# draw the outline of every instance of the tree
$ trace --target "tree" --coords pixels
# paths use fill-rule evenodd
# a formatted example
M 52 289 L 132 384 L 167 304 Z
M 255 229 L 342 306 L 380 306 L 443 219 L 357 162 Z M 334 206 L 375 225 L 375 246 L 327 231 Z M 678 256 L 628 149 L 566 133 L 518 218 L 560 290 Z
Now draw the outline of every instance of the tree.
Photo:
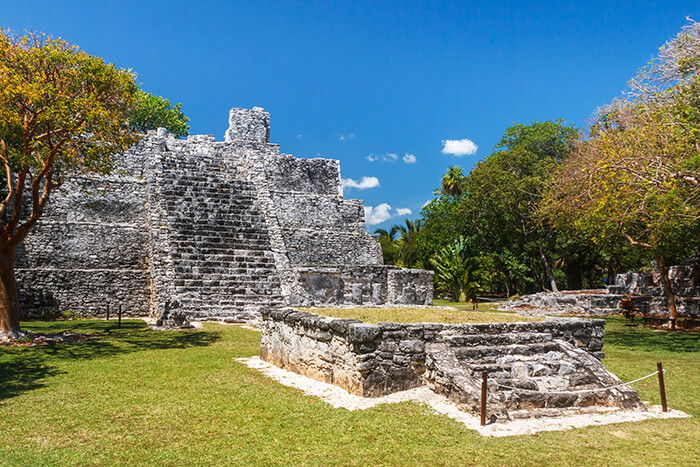
M 404 225 L 394 225 L 399 234 L 399 238 L 397 242 L 398 246 L 398 255 L 399 259 L 398 264 L 406 268 L 422 267 L 419 261 L 418 239 L 422 226 L 422 220 L 413 221 L 407 218 Z
M 462 200 L 464 213 L 471 221 L 484 254 L 496 255 L 493 264 L 503 268 L 503 276 L 513 278 L 513 282 L 524 283 L 523 278 L 512 277 L 513 271 L 530 271 L 542 289 L 546 287 L 539 272 L 543 272 L 551 290 L 558 291 L 549 256 L 556 243 L 555 233 L 549 224 L 540 220 L 538 216 L 538 208 L 542 198 L 547 191 L 553 171 L 567 158 L 579 136 L 578 130 L 559 121 L 533 122 L 529 125 L 518 124 L 508 128 L 493 154 L 477 164 L 465 180 L 465 195 Z M 541 263 L 541 269 L 533 259 L 538 257 Z M 520 263 L 517 268 L 513 268 L 513 261 Z
M 1 29 L 0 34 L 0 157 L 4 167 L 2 184 L 4 188 L 0 207 L 0 335 L 16 337 L 21 335 L 14 267 L 15 250 L 41 216 L 52 192 L 62 183 L 64 175 L 69 171 L 108 172 L 112 164 L 112 155 L 133 145 L 138 140 L 127 123 L 133 108 L 137 89 L 133 75 L 86 53 L 68 42 L 37 34 L 18 36 Z
M 464 185 L 465 179 L 461 167 L 457 166 L 449 166 L 446 174 L 441 178 L 441 188 L 443 193 L 447 196 L 458 198 L 464 193 Z
M 471 256 L 464 237 L 459 237 L 454 243 L 443 248 L 435 257 L 430 260 L 431 265 L 435 268 L 435 280 L 438 290 L 446 291 L 452 296 L 452 300 L 456 302 L 464 300 L 474 299 L 482 288 L 476 280 L 476 271 L 477 269 L 476 258 Z
M 627 99 L 619 99 L 598 111 L 588 138 L 579 144 L 574 154 L 557 175 L 559 183 L 553 186 L 544 209 L 551 219 L 561 224 L 572 225 L 597 239 L 619 235 L 631 244 L 646 251 L 656 260 L 663 283 L 672 322 L 677 318 L 675 296 L 671 287 L 666 266 L 667 257 L 700 247 L 700 87 L 700 27 L 692 22 L 671 42 L 661 48 L 659 56 L 631 82 L 632 91 Z
M 187 124 L 189 120 L 181 110 L 181 104 L 172 105 L 169 100 L 164 98 L 155 96 L 138 89 L 136 96 L 136 100 L 134 108 L 129 116 L 129 120 L 131 128 L 134 132 L 144 133 L 149 130 L 161 127 L 165 128 L 177 137 L 182 137 L 187 136 L 189 128 Z
M 396 243 L 396 236 L 398 229 L 396 225 L 393 225 L 390 230 L 380 229 L 376 229 L 373 235 L 377 235 L 382 249 L 383 259 L 384 264 L 391 265 L 396 264 L 398 253 L 398 246 Z

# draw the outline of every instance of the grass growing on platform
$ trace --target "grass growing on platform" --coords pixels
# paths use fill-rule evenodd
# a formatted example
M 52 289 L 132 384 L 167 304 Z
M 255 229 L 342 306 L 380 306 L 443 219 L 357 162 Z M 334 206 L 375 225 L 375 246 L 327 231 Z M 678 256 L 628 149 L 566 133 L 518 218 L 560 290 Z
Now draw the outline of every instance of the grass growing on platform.
M 390 322 L 409 323 L 429 322 L 436 323 L 485 323 L 508 322 L 541 321 L 545 318 L 533 317 L 527 317 L 512 313 L 506 313 L 493 311 L 464 309 L 448 309 L 436 307 L 427 308 L 302 308 L 301 310 L 329 317 L 358 319 L 368 323 Z
M 606 340 L 606 365 L 626 381 L 654 372 L 658 360 L 665 364 L 669 406 L 690 412 L 695 418 L 664 421 L 656 420 L 497 439 L 484 438 L 448 418 L 431 412 L 427 407 L 411 402 L 379 406 L 365 411 L 335 410 L 318 399 L 281 385 L 234 360 L 258 354 L 259 332 L 234 326 L 206 324 L 203 329 L 163 332 L 151 331 L 140 321 L 124 321 L 120 331 L 114 322 L 78 320 L 48 323 L 37 322 L 23 323 L 24 328 L 44 332 L 70 331 L 94 334 L 94 338 L 85 342 L 37 347 L 0 347 L 0 465 L 469 465 L 691 465 L 700 457 L 700 335 L 626 327 L 623 319 L 610 318 Z M 635 385 L 644 400 L 660 401 L 654 378 Z

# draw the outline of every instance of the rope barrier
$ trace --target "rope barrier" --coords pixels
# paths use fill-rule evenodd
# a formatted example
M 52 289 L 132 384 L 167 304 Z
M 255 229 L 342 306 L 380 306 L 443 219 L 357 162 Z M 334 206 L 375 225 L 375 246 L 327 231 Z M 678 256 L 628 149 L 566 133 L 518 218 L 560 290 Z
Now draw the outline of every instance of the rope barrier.
M 571 391 L 543 391 L 526 389 L 522 388 L 518 388 L 497 383 L 496 384 L 501 387 L 513 390 L 534 393 L 561 394 L 576 394 L 592 392 L 605 391 L 623 386 L 626 386 L 643 380 L 658 374 L 660 372 L 655 370 L 655 372 L 635 380 L 603 388 L 588 389 Z M 661 372 L 666 373 L 665 368 Z

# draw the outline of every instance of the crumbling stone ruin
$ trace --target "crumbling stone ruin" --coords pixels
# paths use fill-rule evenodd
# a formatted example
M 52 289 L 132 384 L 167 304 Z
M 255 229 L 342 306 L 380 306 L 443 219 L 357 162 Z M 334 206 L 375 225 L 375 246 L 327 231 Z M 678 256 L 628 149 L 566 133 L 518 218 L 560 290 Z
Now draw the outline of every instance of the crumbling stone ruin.
M 375 397 L 424 385 L 452 400 L 467 411 L 479 412 L 482 371 L 488 374 L 488 412 L 504 419 L 538 416 L 557 416 L 577 407 L 596 409 L 606 407 L 645 410 L 635 391 L 626 386 L 591 392 L 587 390 L 606 388 L 622 383 L 601 364 L 605 321 L 568 318 L 535 322 L 482 324 L 390 323 L 368 324 L 358 320 L 330 318 L 289 309 L 263 311 L 262 333 L 260 354 L 262 359 L 277 366 L 341 387 L 357 395 Z
M 630 272 L 616 275 L 614 284 L 603 289 L 582 290 L 582 291 L 545 292 L 524 296 L 503 305 L 502 309 L 507 309 L 530 315 L 557 314 L 572 314 L 588 316 L 605 316 L 620 313 L 620 301 L 627 297 L 631 299 L 635 309 L 647 315 L 668 318 L 669 314 L 668 306 L 659 272 L 655 266 L 650 273 Z M 676 297 L 676 305 L 679 318 L 700 318 L 700 262 L 695 261 L 684 265 L 672 266 L 668 269 L 669 278 Z
M 260 311 L 282 305 L 405 304 L 432 304 L 432 272 L 383 265 L 381 249 L 376 238 L 365 232 L 363 202 L 342 198 L 339 161 L 327 159 L 302 159 L 280 153 L 278 145 L 270 143 L 269 115 L 260 108 L 231 110 L 224 142 L 216 142 L 212 136 L 196 135 L 180 140 L 162 130 L 148 132 L 139 144 L 117 158 L 119 167 L 109 176 L 76 176 L 65 182 L 62 191 L 53 196 L 43 218 L 17 252 L 16 265 L 21 311 L 24 316 L 48 307 L 68 308 L 84 316 L 104 315 L 107 301 L 131 316 L 153 315 L 164 324 L 181 325 L 192 319 L 259 320 Z

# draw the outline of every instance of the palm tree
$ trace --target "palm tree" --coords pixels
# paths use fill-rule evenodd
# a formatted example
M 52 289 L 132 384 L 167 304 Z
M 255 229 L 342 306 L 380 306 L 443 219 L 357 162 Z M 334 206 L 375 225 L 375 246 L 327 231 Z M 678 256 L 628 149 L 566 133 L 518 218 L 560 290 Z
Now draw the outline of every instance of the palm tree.
M 415 221 L 406 218 L 405 225 L 396 225 L 392 227 L 392 231 L 395 228 L 400 235 L 398 241 L 398 254 L 402 266 L 410 268 L 418 266 L 418 244 L 417 242 L 420 231 L 423 225 L 422 218 Z
M 374 230 L 374 235 L 378 236 L 380 245 L 382 249 L 384 264 L 396 264 L 397 261 L 398 249 L 396 238 L 398 231 L 398 226 L 394 225 L 390 230 L 380 229 L 382 228 Z
M 443 193 L 448 196 L 459 197 L 464 194 L 464 186 L 466 177 L 463 174 L 461 167 L 457 166 L 449 166 L 446 174 L 441 178 L 441 188 Z
M 481 291 L 481 286 L 476 280 L 476 272 L 478 268 L 476 258 L 471 256 L 465 238 L 461 236 L 453 244 L 445 247 L 429 261 L 435 269 L 435 279 L 439 290 L 447 291 L 452 297 L 453 301 L 457 302 L 463 300 L 475 299 L 477 294 Z

